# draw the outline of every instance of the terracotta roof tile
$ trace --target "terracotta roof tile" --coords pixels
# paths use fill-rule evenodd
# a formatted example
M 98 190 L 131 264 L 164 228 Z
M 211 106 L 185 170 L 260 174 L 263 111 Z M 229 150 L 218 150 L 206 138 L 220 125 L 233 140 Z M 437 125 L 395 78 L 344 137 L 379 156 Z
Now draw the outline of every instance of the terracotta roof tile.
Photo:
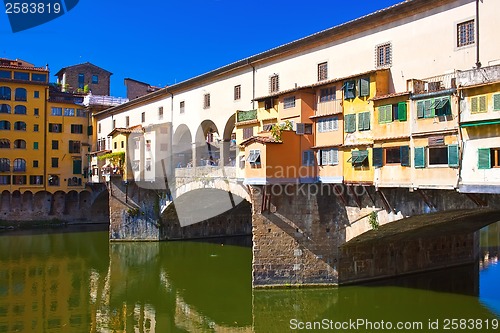
M 251 143 L 256 142 L 264 144 L 272 143 L 275 144 L 280 144 L 283 142 L 279 140 L 275 140 L 275 139 L 271 137 L 257 136 L 253 136 L 245 140 L 240 143 L 240 146 L 246 146 L 250 144 Z

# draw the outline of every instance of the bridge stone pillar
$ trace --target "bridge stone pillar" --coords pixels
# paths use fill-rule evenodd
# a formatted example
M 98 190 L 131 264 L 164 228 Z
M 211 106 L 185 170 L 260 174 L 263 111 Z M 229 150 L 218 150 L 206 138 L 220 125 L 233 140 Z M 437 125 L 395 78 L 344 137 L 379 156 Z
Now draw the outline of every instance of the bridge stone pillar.
M 197 147 L 196 142 L 193 142 L 192 145 L 192 161 L 193 167 L 195 167 L 199 164 L 197 151 Z

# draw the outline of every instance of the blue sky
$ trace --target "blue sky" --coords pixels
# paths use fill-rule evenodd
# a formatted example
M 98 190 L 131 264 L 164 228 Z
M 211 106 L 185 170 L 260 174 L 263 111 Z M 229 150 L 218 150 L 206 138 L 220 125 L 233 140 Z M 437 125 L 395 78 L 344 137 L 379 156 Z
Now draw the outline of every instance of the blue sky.
M 48 62 L 51 72 L 51 81 L 55 81 L 54 74 L 63 67 L 88 61 L 113 73 L 111 84 L 111 94 L 115 96 L 125 96 L 124 78 L 128 77 L 159 86 L 173 84 L 255 54 L 400 2 L 400 0 L 317 1 L 275 0 L 184 0 L 180 1 L 158 0 L 142 1 L 80 0 L 76 7 L 61 17 L 34 28 L 16 33 L 12 33 L 5 10 L 0 13 L 0 58 L 19 58 L 43 67 Z

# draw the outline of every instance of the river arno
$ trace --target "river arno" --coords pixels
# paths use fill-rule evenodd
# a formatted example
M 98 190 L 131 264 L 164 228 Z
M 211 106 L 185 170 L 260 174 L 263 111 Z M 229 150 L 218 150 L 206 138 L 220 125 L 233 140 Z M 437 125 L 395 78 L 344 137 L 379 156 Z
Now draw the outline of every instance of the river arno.
M 496 264 L 499 246 L 500 225 L 496 224 L 481 232 L 483 255 L 489 257 L 484 263 L 367 285 L 325 289 L 251 290 L 251 240 L 247 238 L 220 239 L 211 241 L 144 243 L 109 243 L 107 231 L 60 229 L 47 233 L 8 232 L 0 235 L 0 332 L 264 332 L 292 332 L 300 328 L 317 327 L 308 331 L 343 332 L 360 332 L 387 331 L 391 324 L 394 331 L 419 332 L 457 331 L 453 325 L 466 329 L 461 331 L 493 332 L 500 330 L 500 264 Z M 411 328 L 407 330 L 396 330 L 401 324 Z

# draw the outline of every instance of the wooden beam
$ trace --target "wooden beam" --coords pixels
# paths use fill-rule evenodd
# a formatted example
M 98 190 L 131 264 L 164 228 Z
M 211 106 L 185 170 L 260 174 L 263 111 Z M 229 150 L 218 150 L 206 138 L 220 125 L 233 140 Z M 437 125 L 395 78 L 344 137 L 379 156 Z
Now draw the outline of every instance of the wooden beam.
M 350 191 L 359 209 L 360 208 L 361 210 L 361 202 L 359 198 L 353 189 L 352 186 L 348 185 L 347 186 L 348 190 Z
M 381 189 L 378 189 L 377 191 L 379 194 L 381 198 L 384 205 L 386 211 L 390 212 L 394 212 L 395 213 L 394 209 L 392 207 L 387 199 L 385 195 Z
M 465 193 L 468 198 L 472 201 L 479 207 L 487 207 L 488 205 L 487 201 L 484 200 L 476 194 L 472 193 Z
M 437 209 L 435 205 L 432 203 L 427 195 L 424 190 L 419 190 L 417 191 L 429 208 L 431 208 L 431 210 L 435 210 Z
M 348 204 L 347 198 L 345 197 L 345 193 L 342 188 L 342 185 L 332 184 L 330 185 L 332 186 L 335 196 L 336 194 L 336 197 L 340 198 L 340 199 L 344 205 L 345 206 L 349 205 Z M 340 186 L 340 190 L 339 188 L 338 186 Z

